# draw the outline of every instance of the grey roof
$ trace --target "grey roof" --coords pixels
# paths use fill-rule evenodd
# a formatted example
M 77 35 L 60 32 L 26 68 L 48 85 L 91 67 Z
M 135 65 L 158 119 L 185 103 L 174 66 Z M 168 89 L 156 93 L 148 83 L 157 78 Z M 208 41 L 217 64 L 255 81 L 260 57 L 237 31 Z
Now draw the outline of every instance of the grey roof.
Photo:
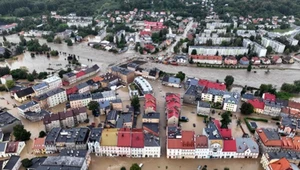
M 0 152 L 4 152 L 6 149 L 7 142 L 1 142 L 0 145 Z
M 5 48 L 1 46 L 0 49 L 0 54 L 4 54 L 5 52 Z
M 48 97 L 50 97 L 54 95 L 58 94 L 64 91 L 66 91 L 66 90 L 62 88 L 59 88 L 52 90 L 48 92 L 47 93 Z
M 39 103 L 35 101 L 31 101 L 27 103 L 19 106 L 18 108 L 22 110 L 24 110 L 38 104 Z
M 283 106 L 279 103 L 268 101 L 264 101 L 266 107 L 267 106 L 272 107 L 280 108 Z
M 45 92 L 44 94 L 42 94 L 38 96 L 33 97 L 34 100 L 40 101 L 44 100 L 48 98 L 48 96 Z
M 94 141 L 100 142 L 101 137 L 102 133 L 102 130 L 104 129 L 100 128 L 92 128 L 90 134 L 89 138 L 89 142 L 96 142 Z
M 300 158 L 300 153 L 296 152 L 282 151 L 278 151 L 280 152 L 271 152 L 267 153 L 270 160 L 275 159 L 277 159 L 284 158 L 292 160 L 291 159 L 299 160 Z
M 55 144 L 57 138 L 61 130 L 61 128 L 52 128 L 51 130 L 47 135 L 45 141 L 45 145 L 51 145 Z
M 28 111 L 23 113 L 26 115 L 32 117 L 43 117 L 48 114 L 50 114 L 50 112 L 45 110 L 41 110 L 41 112 L 36 112 Z
M 37 170 L 46 170 L 44 169 L 51 170 L 60 170 L 58 169 L 65 170 L 80 170 L 83 165 L 85 161 L 85 158 L 74 157 L 66 156 L 50 156 L 46 158 L 46 159 L 41 166 L 38 167 Z
M 167 127 L 168 131 L 167 129 L 168 135 L 168 137 L 169 139 L 176 138 L 177 136 L 181 136 L 181 128 L 177 126 L 169 126 Z
M 115 96 L 115 91 L 109 90 L 111 91 L 103 91 L 101 94 L 103 95 L 103 99 L 104 98 Z
M 249 100 L 251 100 L 255 98 L 253 94 L 249 93 L 246 93 L 242 95 L 242 98 Z
M 127 68 L 130 67 L 136 69 L 139 65 L 135 63 L 132 62 L 127 64 Z
M 78 89 L 81 89 L 86 87 L 89 86 L 88 83 L 84 82 L 79 84 L 76 86 Z
M 65 156 L 76 157 L 80 157 L 85 158 L 88 152 L 88 150 L 82 149 L 75 150 L 69 149 L 62 149 L 59 154 L 59 156 Z
M 16 121 L 21 121 L 9 113 L 7 112 L 1 112 L 0 115 L 0 128 L 1 128 L 7 125 L 14 123 Z
M 99 103 L 99 107 L 100 109 L 104 109 L 110 107 L 110 102 L 108 101 L 100 101 Z
M 103 94 L 100 92 L 95 93 L 91 94 L 92 100 L 99 99 L 103 98 Z
M 91 66 L 89 69 L 88 67 L 85 71 L 84 69 L 85 74 L 87 74 L 91 73 L 95 71 Z
M 144 146 L 147 147 L 160 147 L 160 141 L 159 137 L 153 136 L 153 135 L 148 133 L 144 133 Z
M 45 87 L 49 87 L 48 86 L 46 82 L 42 82 L 38 84 L 37 84 L 33 86 L 32 85 L 33 90 L 37 90 L 41 89 Z
M 259 148 L 257 143 L 251 138 L 245 138 L 237 137 L 236 140 L 237 153 L 243 153 L 248 149 L 252 150 L 251 151 L 251 153 L 259 153 Z
M 133 72 L 133 71 L 128 69 L 117 66 L 115 66 L 110 69 L 114 72 L 117 72 L 124 75 L 128 75 L 128 74 Z
M 210 121 L 207 126 L 208 127 L 204 129 L 208 137 L 208 139 L 212 140 L 215 139 L 222 139 L 222 136 L 221 136 L 217 127 L 213 121 Z
M 180 79 L 175 77 L 169 77 L 168 82 L 171 83 L 180 84 Z
M 224 103 L 238 104 L 239 101 L 238 98 L 236 98 L 232 96 L 231 96 L 227 98 L 225 98 Z
M 20 156 L 12 155 L 3 169 L 12 170 L 15 166 L 19 160 L 20 158 Z
M 143 123 L 143 127 L 148 129 L 155 133 L 159 134 L 159 124 L 157 123 Z M 145 128 L 144 130 L 146 130 Z M 150 131 L 149 133 L 151 133 Z
M 68 72 L 70 73 L 66 73 L 62 76 L 72 77 L 77 75 L 76 74 L 72 72 Z
M 203 90 L 204 89 L 203 86 L 195 85 L 190 85 L 187 90 L 186 89 L 185 95 L 192 95 L 196 96 L 200 93 L 199 92 L 201 93 Z
M 198 107 L 209 108 L 211 107 L 210 103 L 202 101 L 198 101 Z
M 48 157 L 36 157 L 31 159 L 32 163 L 32 165 L 27 169 L 35 169 L 41 165 L 46 159 Z
M 91 98 L 91 94 L 89 93 L 83 93 L 79 94 L 73 94 L 69 95 L 69 100 L 71 101 L 80 100 L 84 99 Z
M 121 128 L 123 127 L 123 123 L 127 123 L 132 122 L 132 113 L 128 113 L 124 112 L 126 113 L 119 114 L 119 117 L 117 121 L 116 128 Z
M 112 100 L 111 103 L 122 103 L 122 100 L 118 98 L 119 99 Z
M 289 116 L 285 114 L 281 114 L 281 125 L 287 127 L 289 127 L 293 129 L 296 129 L 297 125 L 297 120 L 295 118 L 289 117 Z
M 143 114 L 143 119 L 159 119 L 160 117 L 160 113 L 156 112 L 149 112 L 151 113 Z
M 56 140 L 56 142 L 76 143 L 80 142 L 81 143 L 86 143 L 87 140 L 89 135 L 89 129 L 87 128 L 73 128 L 71 129 L 63 129 L 59 134 Z
M 275 130 L 277 129 L 265 128 L 261 128 L 261 129 L 265 134 L 267 138 L 267 140 L 280 140 L 281 139 L 277 131 Z
M 118 114 L 119 113 L 115 110 L 113 110 L 109 111 L 109 113 L 107 115 L 106 119 L 107 121 L 112 120 L 117 120 Z
M 21 98 L 34 93 L 34 89 L 33 91 L 32 87 L 28 87 L 28 88 L 23 89 L 16 92 L 15 94 L 20 98 Z
M 207 90 L 208 95 L 209 94 L 221 96 L 225 95 L 224 94 L 224 91 L 219 90 L 210 88 Z
M 276 103 L 280 104 L 283 108 L 284 107 L 288 106 L 288 102 L 290 102 L 288 100 L 284 100 L 276 98 Z

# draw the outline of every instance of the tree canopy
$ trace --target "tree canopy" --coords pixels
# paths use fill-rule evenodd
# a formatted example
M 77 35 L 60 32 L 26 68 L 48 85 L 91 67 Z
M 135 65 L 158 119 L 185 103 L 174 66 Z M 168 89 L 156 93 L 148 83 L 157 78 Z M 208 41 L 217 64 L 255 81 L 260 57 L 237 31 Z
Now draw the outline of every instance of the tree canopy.
M 225 82 L 225 86 L 226 84 L 227 89 L 231 89 L 230 88 L 232 85 L 234 81 L 234 77 L 230 75 L 227 75 L 224 80 Z
M 221 115 L 221 118 L 223 119 L 220 120 L 221 124 L 221 128 L 226 128 L 227 129 L 229 124 L 231 123 L 231 117 L 230 119 L 231 112 L 227 111 L 225 112 Z
M 181 71 L 179 71 L 176 75 L 175 77 L 181 79 L 179 80 L 184 81 L 186 75 L 184 75 L 186 74 Z
M 253 108 L 252 104 L 248 103 L 243 103 L 240 109 L 241 113 L 244 115 L 249 115 L 253 113 L 254 111 L 254 106 Z
M 138 96 L 133 96 L 133 98 L 131 100 L 131 104 L 133 107 L 135 111 L 139 111 L 140 109 L 140 102 Z
M 31 132 L 30 132 L 23 128 L 25 127 L 22 125 L 16 125 L 13 129 L 13 134 L 15 137 L 16 141 L 25 141 L 29 140 L 31 136 Z
M 5 84 L 8 89 L 10 89 L 15 86 L 15 82 L 12 80 L 7 80 Z
M 130 170 L 141 170 L 141 169 L 137 163 L 136 163 L 132 164 L 132 166 L 130 168 Z
M 88 109 L 94 111 L 99 109 L 99 103 L 96 101 L 91 101 L 90 103 L 89 101 L 88 108 Z

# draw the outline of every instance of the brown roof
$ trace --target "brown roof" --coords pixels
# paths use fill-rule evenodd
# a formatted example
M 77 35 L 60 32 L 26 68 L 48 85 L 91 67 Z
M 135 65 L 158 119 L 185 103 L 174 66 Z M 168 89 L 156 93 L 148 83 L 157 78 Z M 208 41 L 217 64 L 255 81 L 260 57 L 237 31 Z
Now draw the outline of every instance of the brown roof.
M 300 151 L 300 136 L 294 136 L 292 142 L 293 142 L 294 150 L 299 151 Z
M 256 133 L 257 133 L 261 141 L 265 146 L 270 147 L 281 147 L 282 145 L 282 141 L 279 139 L 275 139 L 275 136 L 274 139 L 270 138 L 274 136 L 271 136 L 271 137 L 264 132 L 269 130 L 267 129 L 256 129 Z M 272 133 L 271 131 L 270 133 Z
M 31 149 L 45 149 L 45 144 L 44 146 L 45 142 L 45 137 L 43 138 L 35 138 L 34 141 L 33 148 Z
M 65 116 L 66 118 L 71 117 L 73 117 L 73 112 L 70 110 L 65 112 Z
M 291 170 L 293 169 L 290 164 L 288 160 L 286 158 L 282 158 L 278 160 L 269 164 L 269 167 L 273 170 Z
M 202 55 L 190 55 L 190 57 L 194 59 L 207 60 L 221 60 L 221 62 L 223 58 L 221 57 L 223 56 L 210 56 L 206 55 L 208 56 Z
M 207 136 L 203 135 L 199 135 L 197 136 L 196 137 L 196 148 L 208 148 L 208 140 Z
M 288 107 L 300 110 L 300 103 L 290 100 L 289 99 L 288 106 Z
M 66 117 L 66 116 L 65 112 L 58 112 L 59 118 L 60 120 L 64 120 Z
M 50 120 L 53 121 L 59 120 L 59 116 L 60 118 L 59 114 L 52 114 L 51 113 Z
M 195 147 L 195 142 L 194 138 L 195 132 L 193 131 L 184 131 L 183 129 L 182 134 L 182 148 L 185 149 L 194 149 Z
M 294 149 L 294 145 L 293 142 L 291 138 L 283 137 L 282 138 L 282 148 L 285 149 Z
M 96 76 L 91 79 L 95 82 L 100 82 L 104 79 L 103 78 L 99 76 Z
M 7 145 L 6 149 L 6 153 L 15 153 L 17 150 L 19 142 L 9 142 Z

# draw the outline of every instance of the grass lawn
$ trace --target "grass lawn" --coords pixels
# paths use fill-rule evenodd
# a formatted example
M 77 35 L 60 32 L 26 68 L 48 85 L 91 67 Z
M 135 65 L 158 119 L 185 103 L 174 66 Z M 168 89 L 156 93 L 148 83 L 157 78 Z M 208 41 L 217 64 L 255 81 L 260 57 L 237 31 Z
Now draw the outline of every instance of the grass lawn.
M 16 19 L 18 17 L 12 16 L 0 16 L 1 19 Z
M 273 30 L 270 32 L 274 32 L 283 33 L 288 32 L 293 30 L 293 28 L 282 29 L 278 28 Z

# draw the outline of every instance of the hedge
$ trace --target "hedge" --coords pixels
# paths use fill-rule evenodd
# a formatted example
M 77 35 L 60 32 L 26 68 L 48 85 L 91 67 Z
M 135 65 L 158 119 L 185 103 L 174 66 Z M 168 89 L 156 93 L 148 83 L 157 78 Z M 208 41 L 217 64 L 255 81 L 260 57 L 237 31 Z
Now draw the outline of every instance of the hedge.
M 246 124 L 248 129 L 252 134 L 255 133 L 255 129 L 253 128 L 252 127 L 248 121 L 247 118 L 244 118 L 244 120 Z
M 209 117 L 207 115 L 203 115 L 197 114 L 197 116 L 207 118 Z
M 268 122 L 268 120 L 266 119 L 261 118 L 257 118 L 245 117 L 244 120 L 246 124 L 248 129 L 252 134 L 255 133 L 255 129 L 253 128 L 252 127 L 249 122 L 248 120 L 259 121 L 264 122 Z
M 256 118 L 246 117 L 246 119 L 255 121 L 268 122 L 268 120 L 266 119 L 260 118 Z

